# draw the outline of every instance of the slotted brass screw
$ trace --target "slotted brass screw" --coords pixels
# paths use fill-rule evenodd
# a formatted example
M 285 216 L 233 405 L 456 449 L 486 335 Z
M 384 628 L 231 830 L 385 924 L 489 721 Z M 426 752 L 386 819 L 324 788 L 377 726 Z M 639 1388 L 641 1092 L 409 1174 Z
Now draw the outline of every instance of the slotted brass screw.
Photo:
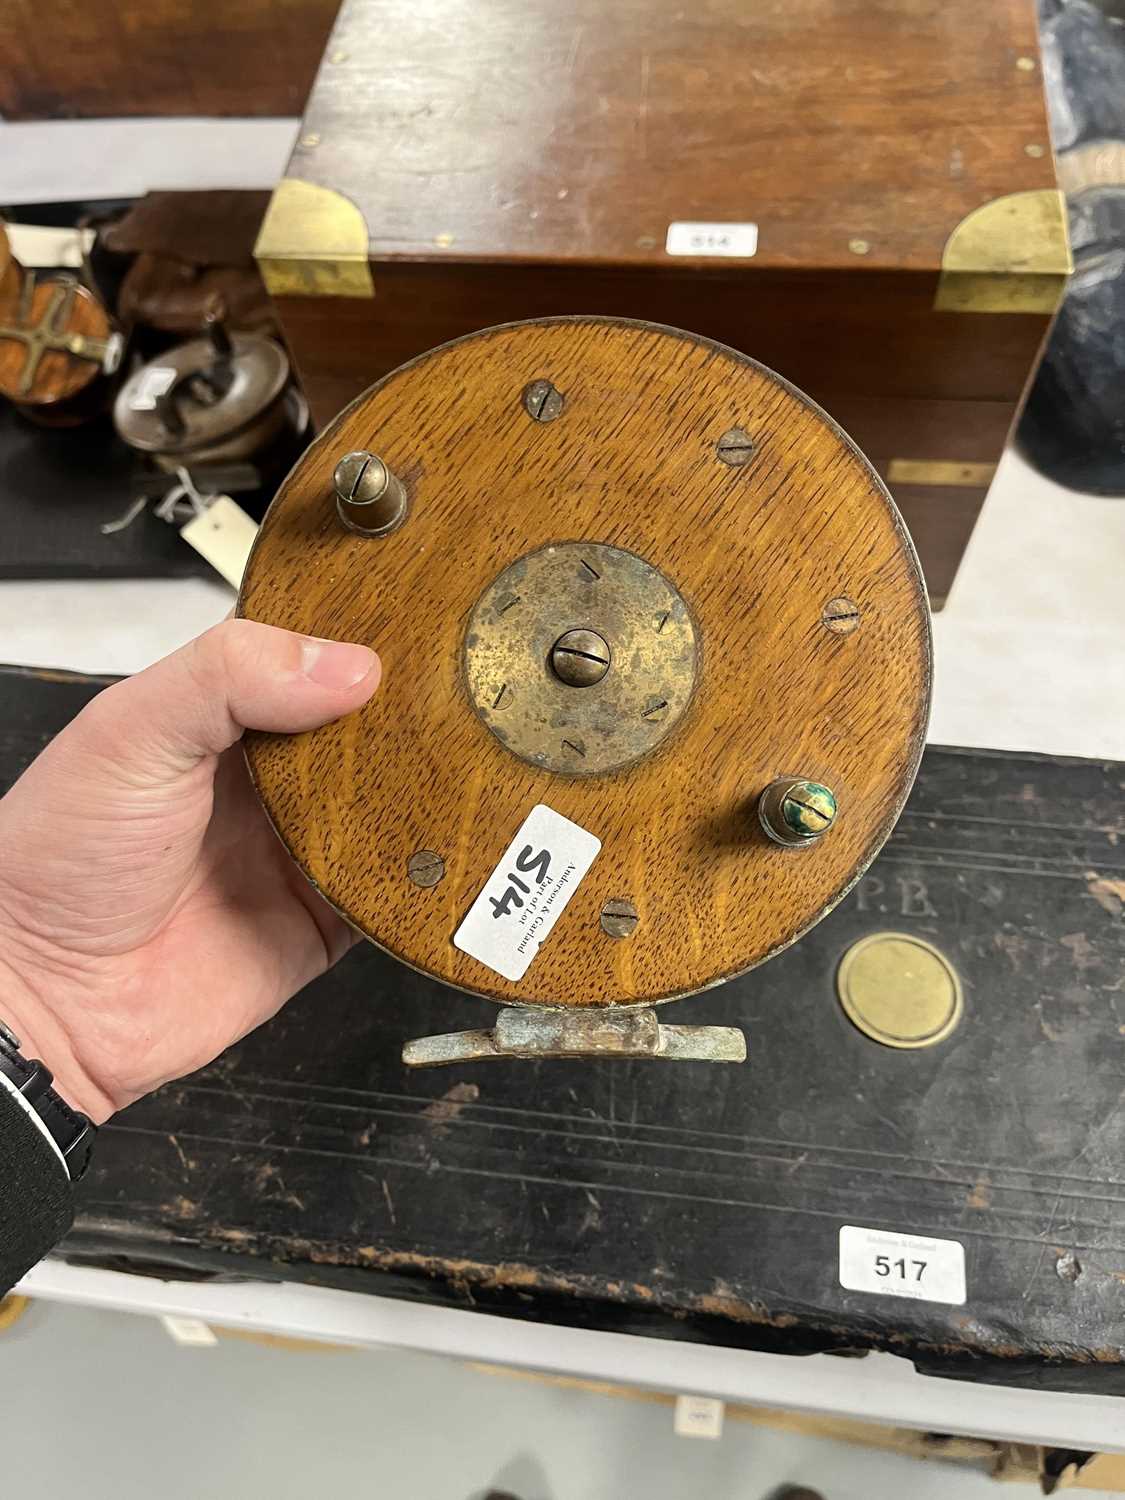
M 822 611 L 821 620 L 826 629 L 835 634 L 850 634 L 860 626 L 860 608 L 854 601 L 846 596 L 838 596 L 828 601 Z
M 722 462 L 734 467 L 744 466 L 754 454 L 754 443 L 749 434 L 739 426 L 727 431 L 719 440 L 716 447 L 717 455 Z
M 561 413 L 564 403 L 564 397 L 550 381 L 545 379 L 538 379 L 527 386 L 523 393 L 523 404 L 529 416 L 536 422 L 545 423 L 555 420 Z
M 407 867 L 409 877 L 415 885 L 424 888 L 430 888 L 438 884 L 445 875 L 445 863 L 440 855 L 430 850 L 419 850 L 410 856 Z
M 632 902 L 622 899 L 613 899 L 605 901 L 600 916 L 600 927 L 607 936 L 617 939 L 627 938 L 633 934 L 637 927 L 639 920 L 637 909 Z

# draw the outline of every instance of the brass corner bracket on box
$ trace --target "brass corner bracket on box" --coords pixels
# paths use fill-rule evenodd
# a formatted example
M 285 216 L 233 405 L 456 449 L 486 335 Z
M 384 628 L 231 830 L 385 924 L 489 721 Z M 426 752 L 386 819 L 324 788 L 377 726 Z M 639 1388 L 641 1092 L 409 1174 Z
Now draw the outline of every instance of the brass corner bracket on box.
M 337 191 L 293 178 L 283 178 L 274 192 L 261 227 L 254 253 L 264 283 L 271 296 L 323 296 L 371 299 L 375 293 L 368 259 L 369 233 L 362 213 L 351 200 Z
M 1041 189 L 1008 194 L 978 207 L 956 226 L 945 245 L 934 310 L 956 312 L 1050 314 L 1057 309 L 1073 266 L 1069 244 L 1065 199 L 1058 189 Z

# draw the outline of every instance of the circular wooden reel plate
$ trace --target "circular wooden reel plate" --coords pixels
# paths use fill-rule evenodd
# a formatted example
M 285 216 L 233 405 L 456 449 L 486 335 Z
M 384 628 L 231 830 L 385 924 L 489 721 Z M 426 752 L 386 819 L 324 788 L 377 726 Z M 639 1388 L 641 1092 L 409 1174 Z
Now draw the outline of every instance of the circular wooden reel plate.
M 100 349 L 111 337 L 113 329 L 104 308 L 85 287 L 63 279 L 46 279 L 36 282 L 24 275 L 17 297 L 6 299 L 0 321 L 0 394 L 26 407 L 44 409 L 62 405 L 86 390 L 102 373 L 101 357 L 82 357 L 66 350 L 65 341 L 92 342 Z
M 273 502 L 248 565 L 239 608 L 244 616 L 313 635 L 366 642 L 381 652 L 386 678 L 362 712 L 307 735 L 248 737 L 247 757 L 264 805 L 293 856 L 326 898 L 365 934 L 406 963 L 456 986 L 505 1002 L 570 1008 L 666 1001 L 730 977 L 785 947 L 834 905 L 872 859 L 895 822 L 917 770 L 929 707 L 931 659 L 927 603 L 913 548 L 886 490 L 857 450 L 818 408 L 771 372 L 731 350 L 677 331 L 611 319 L 579 318 L 506 325 L 443 346 L 391 374 L 349 407 L 305 454 Z M 471 703 L 465 665 L 466 634 L 482 597 L 515 561 L 570 542 L 619 549 L 647 563 L 683 599 L 694 633 L 693 692 L 673 728 L 652 750 L 605 774 L 574 776 L 535 765 L 506 748 Z M 513 983 L 455 947 L 452 936 L 531 809 L 541 802 L 598 837 L 602 850 L 522 980 Z M 345 452 L 374 450 L 406 484 L 407 518 L 386 537 L 362 537 L 342 526 L 334 509 L 333 468 Z M 761 790 L 785 774 L 829 785 L 840 804 L 835 826 L 808 849 L 783 849 L 766 837 L 754 811 Z M 549 380 L 565 399 L 554 421 L 533 421 L 522 398 L 534 381 Z M 628 938 L 608 936 L 599 918 L 608 901 L 631 901 L 640 918 Z M 423 849 L 444 860 L 445 878 L 426 888 L 408 878 L 408 860 Z M 754 451 L 744 464 L 724 463 L 718 449 L 732 428 L 749 433 Z M 842 598 L 858 607 L 857 628 L 825 625 L 825 606 Z M 557 630 L 597 627 L 567 600 Z

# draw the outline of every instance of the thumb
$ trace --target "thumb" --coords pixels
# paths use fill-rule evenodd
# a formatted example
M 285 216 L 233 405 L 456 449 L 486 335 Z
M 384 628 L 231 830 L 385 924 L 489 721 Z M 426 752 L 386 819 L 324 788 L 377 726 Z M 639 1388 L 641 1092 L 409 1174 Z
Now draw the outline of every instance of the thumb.
M 111 687 L 92 702 L 79 719 L 94 745 L 112 755 L 119 773 L 148 785 L 181 774 L 199 760 L 219 754 L 240 739 L 245 728 L 288 733 L 313 729 L 359 708 L 372 696 L 380 681 L 381 664 L 375 652 L 365 645 L 312 638 L 251 621 L 230 618 L 146 670 Z

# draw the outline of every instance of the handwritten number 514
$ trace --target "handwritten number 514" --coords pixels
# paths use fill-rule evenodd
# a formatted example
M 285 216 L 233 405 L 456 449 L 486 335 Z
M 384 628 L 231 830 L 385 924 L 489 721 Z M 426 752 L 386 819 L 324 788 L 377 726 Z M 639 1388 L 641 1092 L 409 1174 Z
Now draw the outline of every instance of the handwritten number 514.
M 523 895 L 529 894 L 530 888 L 517 874 L 510 872 L 507 877 L 509 884 L 500 897 L 489 897 L 494 919 L 506 915 L 514 908 L 521 908 L 524 904 Z M 534 874 L 537 884 L 542 885 L 548 874 L 550 863 L 550 852 L 545 849 L 535 852 L 532 845 L 526 845 L 520 852 L 515 861 L 516 869 L 525 874 Z

